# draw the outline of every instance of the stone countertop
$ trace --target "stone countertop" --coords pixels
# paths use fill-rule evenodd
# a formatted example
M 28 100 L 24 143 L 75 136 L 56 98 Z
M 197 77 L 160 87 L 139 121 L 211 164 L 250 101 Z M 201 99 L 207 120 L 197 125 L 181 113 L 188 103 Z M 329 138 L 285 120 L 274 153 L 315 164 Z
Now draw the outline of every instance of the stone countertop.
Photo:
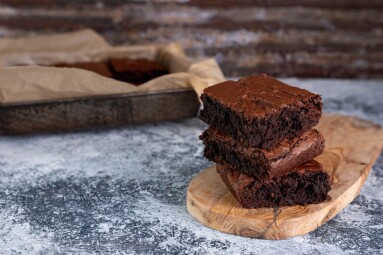
M 185 201 L 187 186 L 194 175 L 212 164 L 202 157 L 203 146 L 197 137 L 207 126 L 195 118 L 171 122 L 131 126 L 121 128 L 61 134 L 52 134 L 12 137 L 0 137 L 0 254 L 53 254 L 57 253 L 90 254 L 106 254 L 110 253 L 125 254 L 250 254 L 298 254 L 383 254 L 383 156 L 379 158 L 358 197 L 348 207 L 327 223 L 309 234 L 280 241 L 257 240 L 226 234 L 204 227 L 188 214 Z M 323 95 L 325 112 L 339 113 L 357 116 L 383 125 L 383 80 L 318 80 L 284 79 L 289 82 Z

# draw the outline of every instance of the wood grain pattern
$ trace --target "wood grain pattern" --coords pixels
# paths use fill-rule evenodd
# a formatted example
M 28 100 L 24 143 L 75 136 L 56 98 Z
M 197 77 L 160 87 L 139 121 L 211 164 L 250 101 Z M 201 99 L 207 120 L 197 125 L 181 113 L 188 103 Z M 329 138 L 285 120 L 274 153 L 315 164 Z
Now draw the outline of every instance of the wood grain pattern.
M 266 239 L 282 239 L 305 234 L 315 229 L 332 218 L 351 202 L 357 196 L 382 148 L 383 142 L 383 129 L 377 125 L 357 118 L 337 115 L 324 115 L 317 127 L 322 133 L 326 140 L 326 150 L 317 159 L 331 176 L 332 181 L 331 200 L 318 204 L 275 208 L 243 209 L 228 190 L 213 167 L 206 169 L 199 174 L 190 182 L 187 195 L 187 207 L 190 214 L 201 223 L 211 228 L 224 232 L 242 236 Z
M 14 0 L 2 0 L 0 4 L 0 36 L 22 36 L 34 34 L 47 34 L 89 27 L 99 31 L 111 44 L 143 44 L 179 42 L 193 60 L 214 56 L 223 69 L 225 75 L 233 77 L 265 72 L 278 77 L 300 77 L 383 78 L 382 32 L 383 28 L 383 1 L 377 0 L 330 0 L 318 1 L 308 0 L 268 1 L 254 0 L 237 1 L 231 0 L 221 1 L 205 0 L 179 1 L 175 0 L 163 1 L 136 1 L 102 0 L 97 1 L 35 0 L 18 1 Z

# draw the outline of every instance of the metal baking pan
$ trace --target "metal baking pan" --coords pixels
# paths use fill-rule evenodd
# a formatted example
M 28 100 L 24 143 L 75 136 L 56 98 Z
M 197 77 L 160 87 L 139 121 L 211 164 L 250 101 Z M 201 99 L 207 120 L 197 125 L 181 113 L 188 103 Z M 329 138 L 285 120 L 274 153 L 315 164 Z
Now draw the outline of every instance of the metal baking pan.
M 130 124 L 146 123 L 188 118 L 197 116 L 200 105 L 195 91 L 191 88 L 185 89 L 176 89 L 153 92 L 121 94 L 115 95 L 86 97 L 26 103 L 8 104 L 0 105 L 0 135 L 12 135 L 32 133 L 72 131 L 83 129 L 113 127 Z

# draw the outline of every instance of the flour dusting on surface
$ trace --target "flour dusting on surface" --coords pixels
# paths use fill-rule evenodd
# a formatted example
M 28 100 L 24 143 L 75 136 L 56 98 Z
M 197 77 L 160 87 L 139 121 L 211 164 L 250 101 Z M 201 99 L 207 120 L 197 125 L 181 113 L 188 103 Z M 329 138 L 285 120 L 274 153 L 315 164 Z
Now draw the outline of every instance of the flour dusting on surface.
M 225 234 L 202 226 L 187 213 L 186 204 L 187 185 L 195 174 L 212 164 L 202 157 L 203 146 L 197 137 L 207 126 L 194 118 L 180 121 L 131 126 L 121 128 L 62 134 L 50 134 L 0 138 L 0 254 L 46 254 L 59 253 L 92 254 L 96 253 L 147 254 L 276 254 L 381 254 L 383 247 L 383 189 L 383 156 L 379 158 L 359 196 L 346 208 L 333 219 L 309 234 L 280 241 L 258 240 Z M 323 95 L 325 112 L 345 113 L 365 118 L 383 125 L 383 119 L 381 114 L 383 93 L 376 81 L 350 82 L 342 81 L 301 80 L 290 79 L 292 83 Z

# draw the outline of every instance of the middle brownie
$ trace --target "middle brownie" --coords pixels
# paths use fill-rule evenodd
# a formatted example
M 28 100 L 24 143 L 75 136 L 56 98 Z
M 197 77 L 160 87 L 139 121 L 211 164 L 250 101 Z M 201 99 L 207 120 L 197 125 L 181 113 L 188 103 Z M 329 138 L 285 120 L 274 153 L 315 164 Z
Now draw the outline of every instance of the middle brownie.
M 316 157 L 322 153 L 325 147 L 325 141 L 322 135 L 315 128 L 305 132 L 301 135 L 292 139 L 285 139 L 271 150 L 266 150 L 252 147 L 248 147 L 232 137 L 221 132 L 215 128 L 209 127 L 200 137 L 205 146 L 204 152 L 204 156 L 213 162 L 236 169 L 248 175 L 252 175 L 259 180 L 269 178 L 286 173 L 290 170 Z

